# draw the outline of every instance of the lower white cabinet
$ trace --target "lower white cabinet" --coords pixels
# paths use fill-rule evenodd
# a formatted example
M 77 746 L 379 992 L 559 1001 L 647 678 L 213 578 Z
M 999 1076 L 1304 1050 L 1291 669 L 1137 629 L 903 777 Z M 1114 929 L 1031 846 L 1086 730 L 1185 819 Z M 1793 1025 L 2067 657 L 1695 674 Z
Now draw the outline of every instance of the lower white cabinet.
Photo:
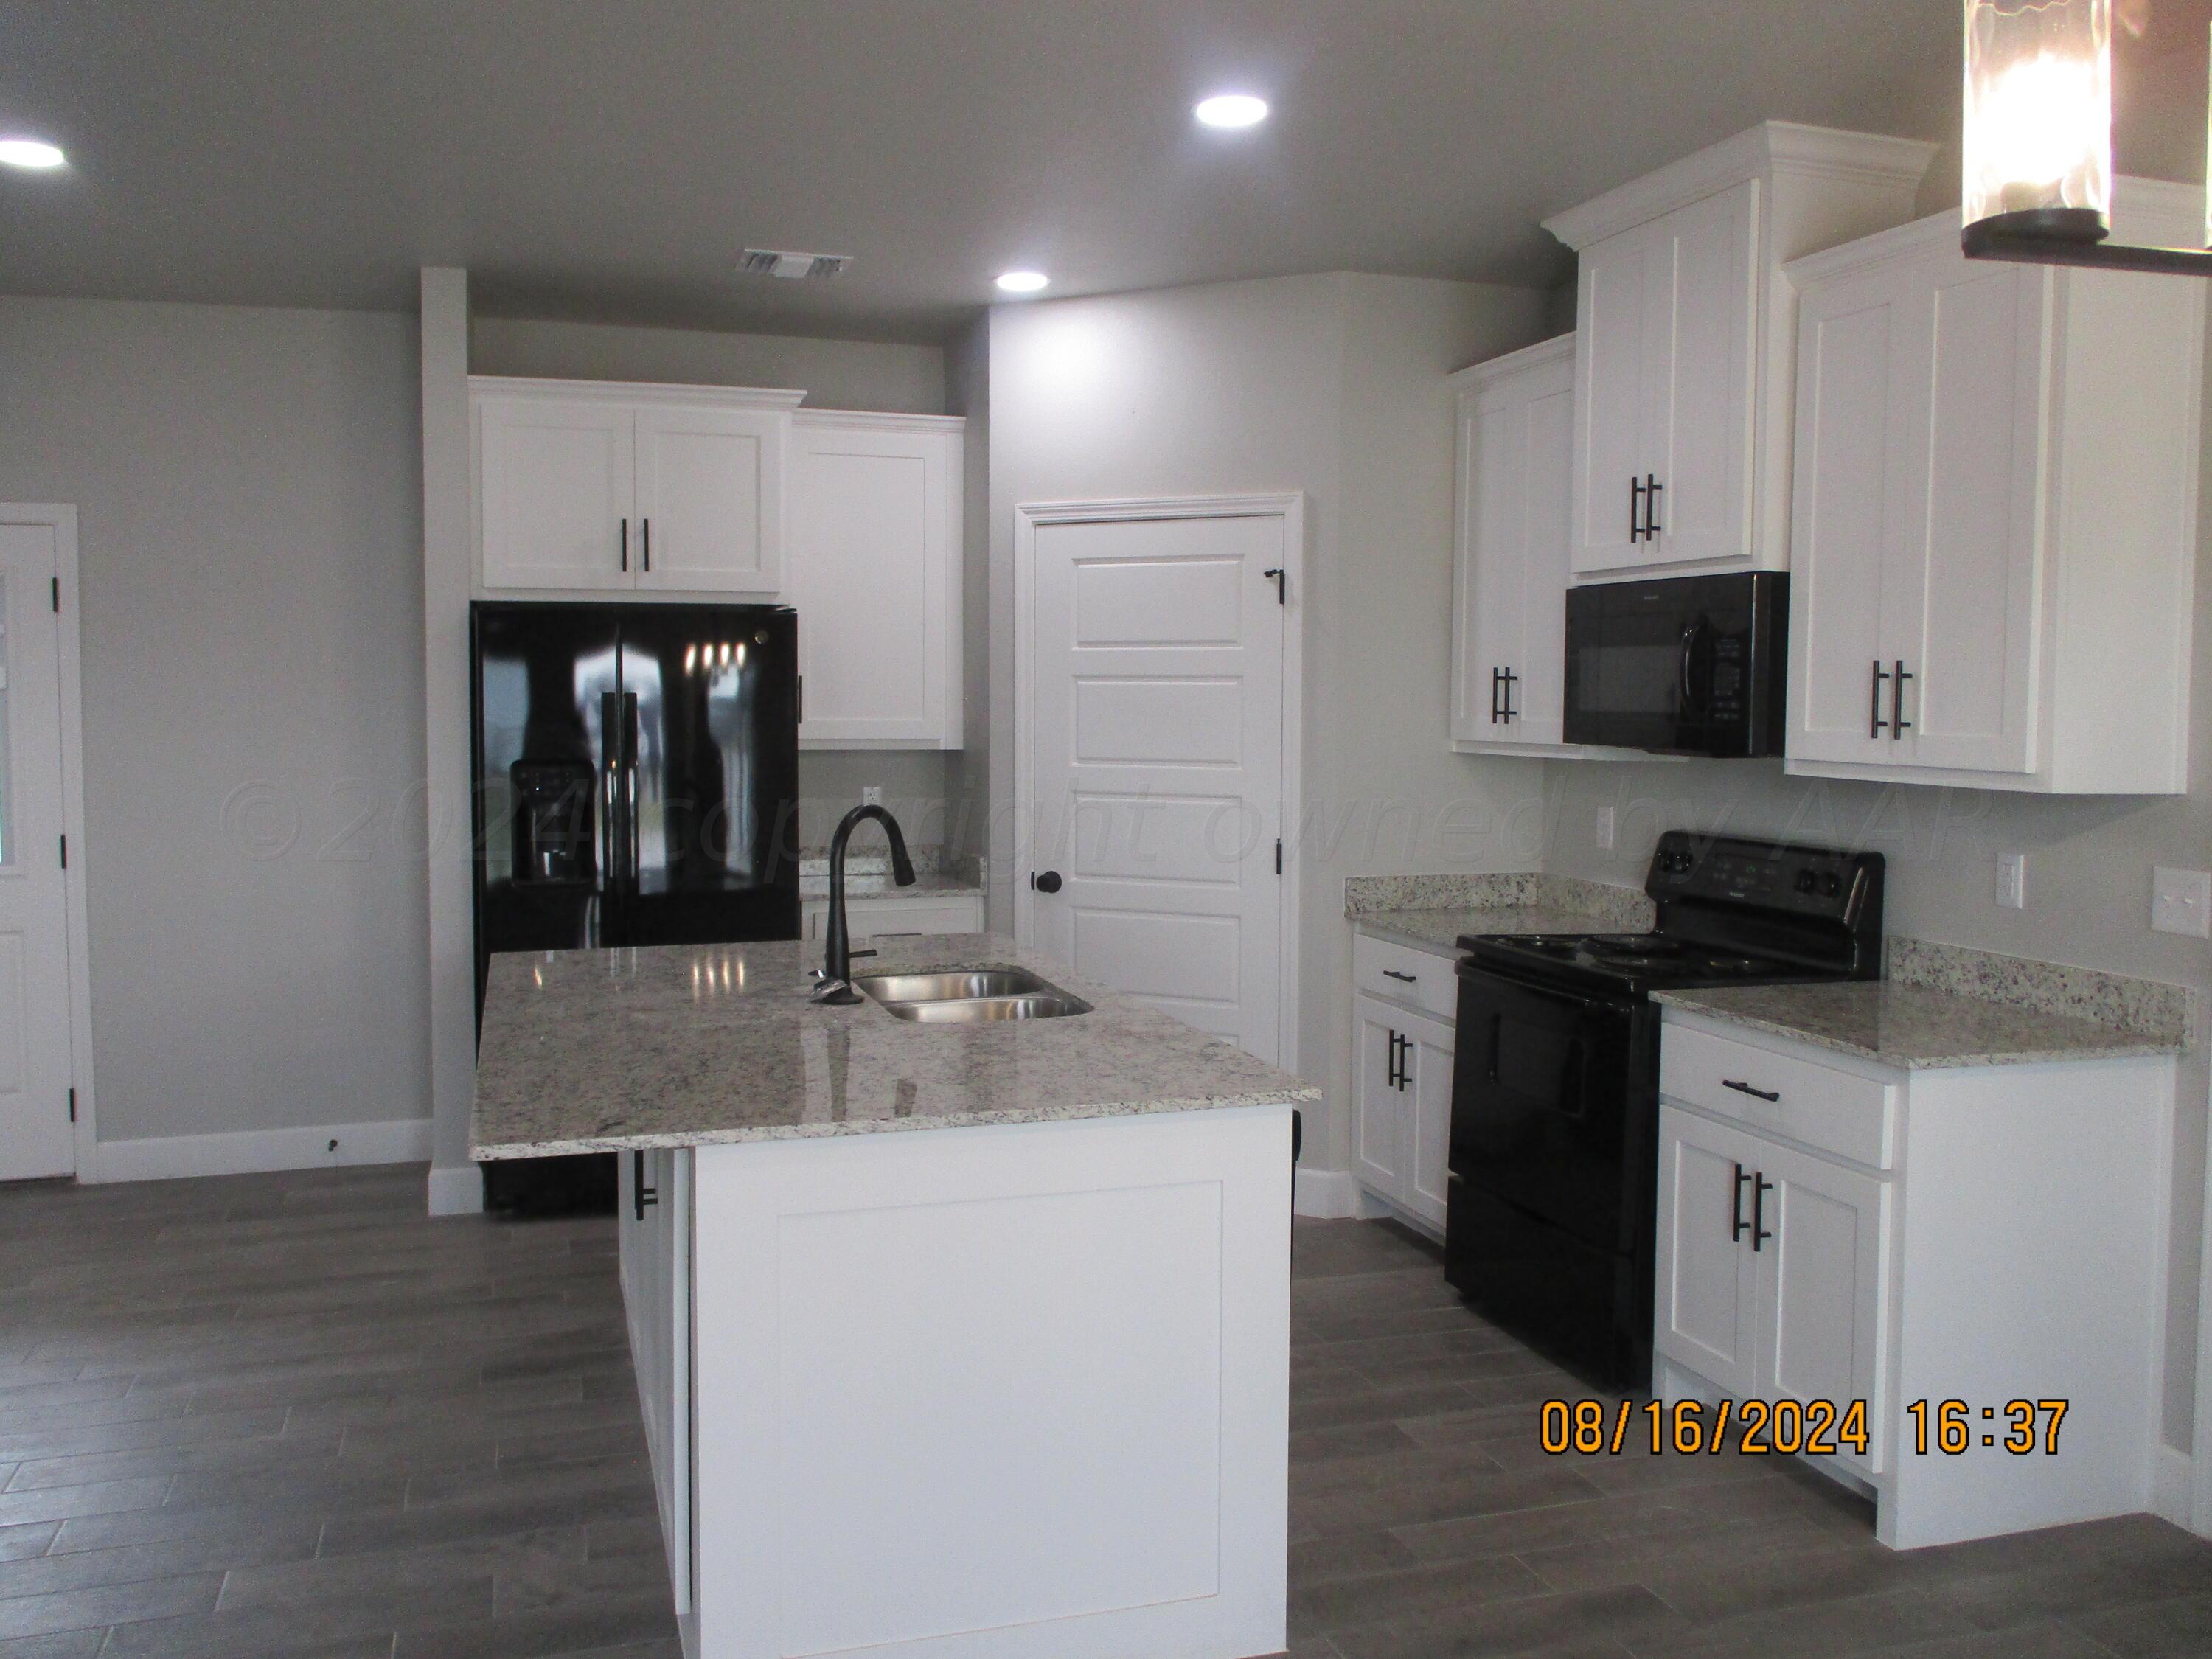
M 2140 1511 L 2148 1506 L 2159 1422 L 2165 1207 L 2175 1073 L 2172 1058 L 2136 1056 L 2041 1064 L 1902 1069 L 1670 1006 L 1662 1024 L 1653 1391 L 1661 1398 L 1863 1410 L 1866 1443 L 1815 1460 L 1876 1498 L 1878 1537 L 1895 1548 L 1923 1546 Z M 2034 1449 L 2024 1455 L 2004 1445 L 2018 1401 L 2036 1405 Z M 2064 1402 L 2049 1449 L 2050 1401 Z M 1955 1431 L 1948 1448 L 1938 1428 L 1948 1408 Z M 1785 1430 L 1816 1420 L 1784 1411 Z
M 921 934 L 937 935 L 974 933 L 984 931 L 984 902 L 980 891 L 904 897 L 890 892 L 879 896 L 847 897 L 848 933 L 854 938 Z M 817 941 L 824 937 L 829 904 L 825 898 L 802 901 L 802 939 Z
M 692 1206 L 694 1156 L 689 1148 L 617 1153 L 618 1264 L 636 1379 L 677 1613 L 690 1614 L 695 1594 L 693 1462 Z
M 1354 999 L 1356 1055 L 1354 1147 L 1355 1175 L 1367 1190 L 1412 1218 L 1441 1232 L 1445 1224 L 1448 1196 L 1448 1164 L 1455 1031 L 1450 1021 L 1363 994 Z M 1449 975 L 1450 963 L 1439 961 L 1438 972 Z

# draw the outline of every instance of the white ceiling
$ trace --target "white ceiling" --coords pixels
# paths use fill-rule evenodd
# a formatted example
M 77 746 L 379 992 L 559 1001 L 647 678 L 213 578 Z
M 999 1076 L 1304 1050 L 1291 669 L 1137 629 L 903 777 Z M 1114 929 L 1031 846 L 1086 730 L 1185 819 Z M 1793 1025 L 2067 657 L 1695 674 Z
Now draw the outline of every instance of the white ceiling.
M 1548 284 L 1567 268 L 1538 218 L 1768 116 L 1946 140 L 1956 135 L 1960 15 L 1956 0 L 0 0 L 0 126 L 62 143 L 72 166 L 52 175 L 0 172 L 0 291 L 391 308 L 410 307 L 418 264 L 465 264 L 486 312 L 932 340 L 989 301 L 996 270 L 1030 264 L 1053 273 L 1056 295 L 1336 268 Z M 2120 91 L 2157 92 L 2160 119 L 2122 126 L 2122 167 L 2192 180 L 2202 176 L 2205 0 L 2155 0 L 2147 69 L 2123 58 Z M 745 245 L 851 253 L 849 275 L 805 286 L 732 273 Z M 1276 108 L 1267 126 L 1236 136 L 1196 129 L 1190 103 L 1224 88 L 1260 91 Z

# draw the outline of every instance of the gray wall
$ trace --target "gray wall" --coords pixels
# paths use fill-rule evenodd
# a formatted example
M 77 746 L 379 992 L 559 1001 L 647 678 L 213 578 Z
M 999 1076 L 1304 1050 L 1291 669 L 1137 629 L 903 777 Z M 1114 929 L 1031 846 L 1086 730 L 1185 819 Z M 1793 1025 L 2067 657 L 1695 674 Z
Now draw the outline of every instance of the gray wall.
M 1305 672 L 1299 1008 L 1300 1071 L 1328 1089 L 1329 1109 L 1310 1131 L 1308 1157 L 1317 1168 L 1347 1168 L 1349 936 L 1342 915 L 1341 878 L 1352 872 L 1529 867 L 1540 848 L 1515 848 L 1502 832 L 1518 802 L 1536 797 L 1540 773 L 1533 762 L 1479 767 L 1449 752 L 1443 696 L 1450 626 L 1453 422 L 1447 373 L 1537 337 L 1544 299 L 1536 291 L 1339 274 L 994 308 L 990 320 L 990 686 L 1012 685 L 1012 526 L 1015 505 L 1030 501 L 1298 489 L 1308 493 Z M 1016 849 L 1011 811 L 1014 709 L 1004 690 L 992 698 L 990 740 L 993 916 L 1010 921 Z
M 471 369 L 479 374 L 802 389 L 813 407 L 930 414 L 945 412 L 945 353 L 935 346 L 602 325 L 478 316 L 471 323 Z
M 74 502 L 79 509 L 93 1048 L 103 1140 L 423 1116 L 426 998 L 419 781 L 422 775 L 420 495 L 416 328 L 411 316 L 8 298 L 0 309 L 0 499 Z

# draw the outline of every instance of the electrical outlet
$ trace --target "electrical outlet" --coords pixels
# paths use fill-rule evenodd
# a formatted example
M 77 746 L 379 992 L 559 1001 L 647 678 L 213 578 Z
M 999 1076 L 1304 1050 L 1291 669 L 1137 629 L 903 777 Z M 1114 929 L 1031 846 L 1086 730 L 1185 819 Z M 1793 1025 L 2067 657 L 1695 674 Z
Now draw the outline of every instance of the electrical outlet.
M 1595 845 L 1601 850 L 1612 850 L 1615 843 L 1615 811 L 1610 805 L 1598 808 L 1595 821 Z
M 2018 909 L 2025 908 L 2025 854 L 2019 853 L 2007 853 L 1999 855 L 1997 865 L 1996 902 L 2002 908 Z
M 2152 927 L 2156 931 L 2195 937 L 2212 936 L 2212 872 L 2158 867 L 2153 871 Z
M 882 805 L 884 801 L 884 791 L 880 785 L 868 785 L 862 788 L 862 804 L 871 805 Z

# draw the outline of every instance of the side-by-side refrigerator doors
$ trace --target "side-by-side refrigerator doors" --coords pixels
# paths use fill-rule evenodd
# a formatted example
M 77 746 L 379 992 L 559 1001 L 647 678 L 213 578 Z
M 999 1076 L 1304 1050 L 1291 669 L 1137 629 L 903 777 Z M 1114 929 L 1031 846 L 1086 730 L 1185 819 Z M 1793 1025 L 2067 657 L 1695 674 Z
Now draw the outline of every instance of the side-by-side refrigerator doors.
M 791 611 L 764 607 L 658 605 L 623 608 L 619 646 L 622 749 L 612 801 L 620 860 L 611 944 L 658 945 L 794 939 L 799 935 L 796 619 Z

